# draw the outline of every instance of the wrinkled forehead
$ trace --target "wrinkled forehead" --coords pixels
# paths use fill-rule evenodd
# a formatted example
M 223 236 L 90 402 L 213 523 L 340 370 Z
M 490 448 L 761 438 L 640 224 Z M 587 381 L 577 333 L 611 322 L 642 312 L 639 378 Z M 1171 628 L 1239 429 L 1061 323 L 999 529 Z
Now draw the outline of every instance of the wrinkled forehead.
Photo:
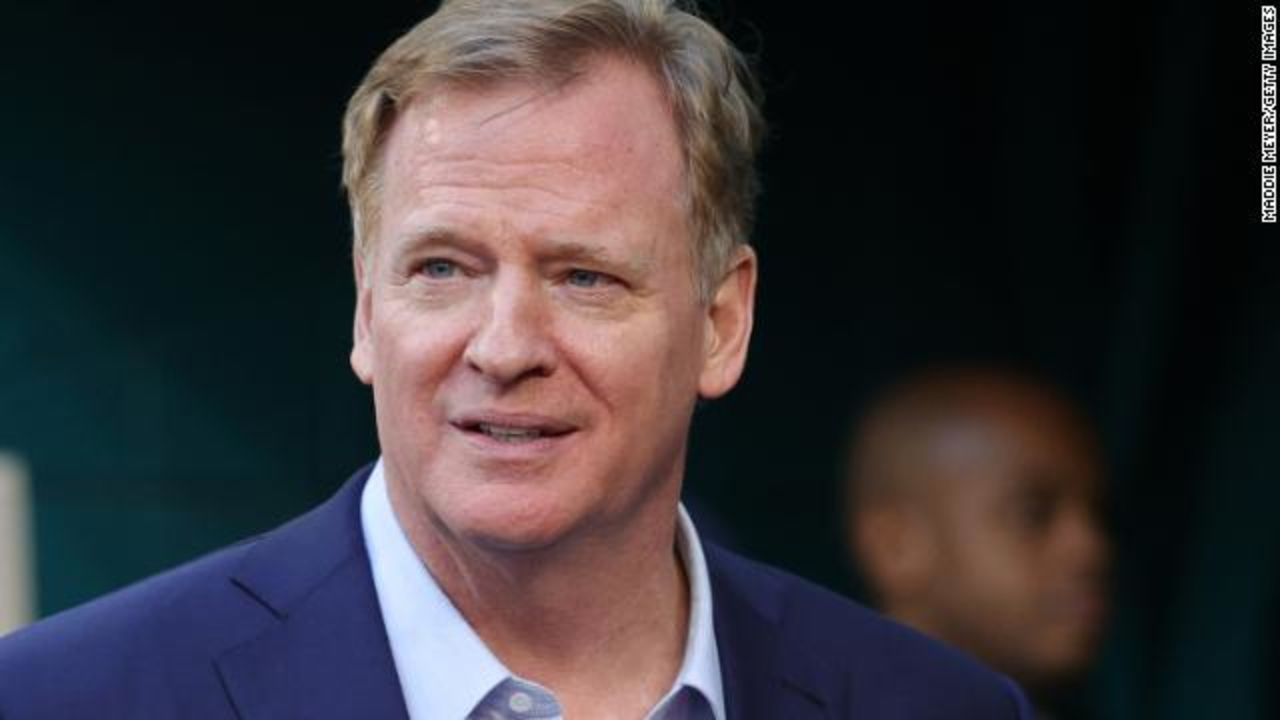
M 572 73 L 546 79 L 523 77 L 472 82 L 440 82 L 410 100 L 393 121 L 384 149 L 384 163 L 419 162 L 428 154 L 432 159 L 518 157 L 534 162 L 570 162 L 582 170 L 604 174 L 631 173 L 627 179 L 642 187 L 650 184 L 683 188 L 683 160 L 674 116 L 664 91 L 648 69 L 625 58 L 611 55 L 595 57 Z

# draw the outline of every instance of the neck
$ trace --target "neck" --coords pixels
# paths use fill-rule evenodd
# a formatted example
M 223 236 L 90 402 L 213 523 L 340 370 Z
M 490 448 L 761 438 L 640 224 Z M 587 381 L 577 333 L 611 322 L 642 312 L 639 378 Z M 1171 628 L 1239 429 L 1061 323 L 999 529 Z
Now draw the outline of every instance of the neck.
M 413 513 L 396 513 L 418 555 L 422 558 L 439 585 L 491 651 L 515 674 L 542 684 L 554 692 L 568 716 L 606 717 L 600 708 L 621 712 L 617 717 L 642 717 L 670 688 L 682 661 L 689 619 L 689 583 L 675 546 L 678 482 L 673 493 L 657 493 L 650 506 L 616 527 L 593 528 L 591 532 L 532 550 L 489 547 L 468 542 Z

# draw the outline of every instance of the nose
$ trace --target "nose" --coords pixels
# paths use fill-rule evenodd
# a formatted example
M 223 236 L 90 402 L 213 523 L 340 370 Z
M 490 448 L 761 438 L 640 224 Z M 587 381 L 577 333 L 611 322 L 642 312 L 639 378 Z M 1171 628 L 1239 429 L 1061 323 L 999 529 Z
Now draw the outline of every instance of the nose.
M 547 302 L 536 279 L 510 273 L 495 276 L 483 308 L 479 322 L 465 349 L 464 360 L 469 367 L 497 385 L 507 386 L 527 378 L 549 376 L 556 367 L 556 355 L 549 331 L 551 319 Z

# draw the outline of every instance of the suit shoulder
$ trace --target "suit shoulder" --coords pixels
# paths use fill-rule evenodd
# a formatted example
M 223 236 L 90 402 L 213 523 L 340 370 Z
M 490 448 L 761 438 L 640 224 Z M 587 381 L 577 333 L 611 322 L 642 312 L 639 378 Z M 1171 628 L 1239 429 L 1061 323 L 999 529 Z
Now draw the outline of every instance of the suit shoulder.
M 274 628 L 337 572 L 364 564 L 365 573 L 354 576 L 369 583 L 358 514 L 360 492 L 370 467 L 357 471 L 330 500 L 264 534 L 213 553 L 37 623 L 0 640 L 0 717 L 44 718 L 115 717 L 221 717 L 232 712 L 216 664 L 222 658 Z
M 27 707 L 30 717 L 93 717 L 94 703 L 123 694 L 137 695 L 139 683 L 180 684 L 212 679 L 210 673 L 194 670 L 208 665 L 209 649 L 235 644 L 234 624 L 225 622 L 229 616 L 262 615 L 267 611 L 233 585 L 229 577 L 253 541 L 245 541 L 194 560 L 33 624 L 0 639 L 0 708 L 15 711 Z M 68 678 L 74 678 L 75 693 L 68 693 Z
M 780 569 L 711 547 L 707 555 L 714 574 L 722 575 L 716 589 L 745 593 L 758 612 L 777 626 L 783 653 L 794 660 L 794 665 L 812 668 L 826 687 L 844 686 L 842 690 L 858 716 L 930 718 L 1031 718 L 1028 704 L 1017 686 L 964 653 L 894 621 L 828 589 Z M 938 708 L 950 708 L 939 716 Z
M 125 633 L 135 641 L 142 630 L 134 625 L 153 626 L 169 612 L 182 612 L 185 604 L 206 605 L 221 595 L 215 591 L 222 585 L 229 584 L 229 578 L 246 549 L 254 543 L 256 539 L 241 542 L 151 576 L 80 605 L 58 613 L 0 639 L 0 660 L 27 650 L 46 650 L 56 646 L 64 638 L 79 645 L 98 638 L 107 639 L 114 633 Z

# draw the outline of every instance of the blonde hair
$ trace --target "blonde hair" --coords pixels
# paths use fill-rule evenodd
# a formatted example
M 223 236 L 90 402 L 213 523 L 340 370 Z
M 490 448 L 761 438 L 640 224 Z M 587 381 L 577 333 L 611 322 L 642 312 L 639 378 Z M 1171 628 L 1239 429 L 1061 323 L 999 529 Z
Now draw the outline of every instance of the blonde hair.
M 366 253 L 378 226 L 381 153 L 388 132 L 401 110 L 436 87 L 478 87 L 512 78 L 540 82 L 570 82 L 590 56 L 612 52 L 636 61 L 651 70 L 667 96 L 682 144 L 697 282 L 704 302 L 710 298 L 736 246 L 746 242 L 751 230 L 758 187 L 754 163 L 763 130 L 758 87 L 743 57 L 719 31 L 674 0 L 446 0 L 438 11 L 421 22 L 383 51 L 350 100 L 343 120 L 343 181 L 352 213 L 355 253 Z

